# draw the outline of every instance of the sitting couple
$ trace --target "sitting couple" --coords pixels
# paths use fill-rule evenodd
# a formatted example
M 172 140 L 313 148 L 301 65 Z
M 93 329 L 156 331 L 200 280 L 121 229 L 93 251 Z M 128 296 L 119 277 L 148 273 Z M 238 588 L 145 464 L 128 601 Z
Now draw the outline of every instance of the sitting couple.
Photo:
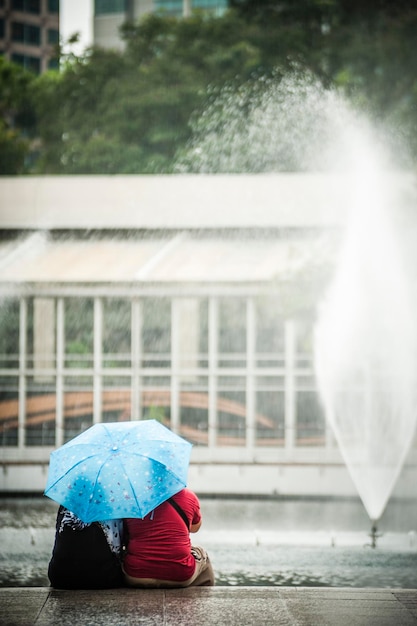
M 55 541 L 51 560 L 48 569 L 48 576 L 52 586 L 56 588 L 78 589 L 85 588 L 111 588 L 125 585 L 146 588 L 165 588 L 214 585 L 214 574 L 208 555 L 203 548 L 191 545 L 189 533 L 198 532 L 202 522 L 199 499 L 190 489 L 183 489 L 156 508 L 143 519 L 112 520 L 87 524 L 63 507 L 58 508 Z

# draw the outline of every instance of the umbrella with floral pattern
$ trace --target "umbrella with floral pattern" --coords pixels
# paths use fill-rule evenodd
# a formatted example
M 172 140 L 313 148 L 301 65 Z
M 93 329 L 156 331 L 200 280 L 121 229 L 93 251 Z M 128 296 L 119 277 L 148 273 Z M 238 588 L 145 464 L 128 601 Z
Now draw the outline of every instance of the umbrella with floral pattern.
M 67 508 L 85 522 L 131 517 L 142 518 L 161 503 L 185 487 L 192 445 L 155 420 L 101 423 L 94 425 L 50 454 L 48 479 L 44 494 Z

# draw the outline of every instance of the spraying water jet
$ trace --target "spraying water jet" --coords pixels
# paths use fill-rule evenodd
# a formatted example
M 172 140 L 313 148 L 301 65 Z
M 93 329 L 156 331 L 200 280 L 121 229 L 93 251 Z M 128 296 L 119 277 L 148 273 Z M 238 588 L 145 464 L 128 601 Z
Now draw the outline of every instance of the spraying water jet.
M 371 541 L 375 548 L 379 534 L 377 526 L 401 471 L 414 435 L 417 411 L 417 343 L 410 284 L 393 215 L 402 208 L 402 199 L 398 193 L 397 174 L 392 173 L 392 137 L 375 130 L 370 122 L 351 107 L 336 90 L 325 89 L 311 74 L 296 72 L 280 78 L 265 79 L 237 92 L 226 88 L 199 119 L 194 121 L 194 134 L 188 150 L 177 163 L 177 171 L 205 173 L 303 171 L 340 172 L 350 178 L 352 211 L 333 282 L 320 307 L 315 335 L 315 369 L 319 393 L 327 419 L 332 427 L 343 458 L 371 521 Z
M 356 189 L 350 222 L 334 278 L 319 312 L 315 338 L 316 376 L 326 415 L 332 426 L 343 457 L 371 521 L 371 546 L 376 547 L 378 536 L 377 526 L 398 478 L 412 442 L 416 424 L 417 403 L 416 386 L 417 374 L 416 351 L 416 336 L 411 288 L 403 258 L 400 234 L 392 214 L 401 210 L 401 199 L 395 192 L 392 176 L 380 166 L 368 143 L 363 148 L 365 166 L 356 171 Z

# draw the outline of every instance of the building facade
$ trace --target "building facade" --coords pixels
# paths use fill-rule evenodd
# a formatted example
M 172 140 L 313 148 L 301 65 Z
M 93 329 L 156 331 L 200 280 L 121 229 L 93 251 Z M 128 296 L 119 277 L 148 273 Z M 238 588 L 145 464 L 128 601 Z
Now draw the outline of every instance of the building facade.
M 33 72 L 38 74 L 52 68 L 57 68 L 59 63 L 57 52 L 59 41 L 59 0 L 0 0 L 0 54 L 9 60 L 20 65 Z
M 313 338 L 317 306 L 333 256 L 348 193 L 316 175 L 282 175 L 276 176 L 59 177 L 0 180 L 2 237 L 0 250 L 0 444 L 3 472 L 0 490 L 42 490 L 50 452 L 96 422 L 156 418 L 194 444 L 189 479 L 199 493 L 310 495 L 354 495 L 355 491 L 325 418 L 315 380 Z
M 94 18 L 93 35 L 94 43 L 102 47 L 115 48 L 121 48 L 123 44 L 119 35 L 119 28 L 127 20 L 138 20 L 145 14 L 154 12 L 177 17 L 188 17 L 193 10 L 200 10 L 215 15 L 221 15 L 226 9 L 228 5 L 227 0 L 94 0 Z

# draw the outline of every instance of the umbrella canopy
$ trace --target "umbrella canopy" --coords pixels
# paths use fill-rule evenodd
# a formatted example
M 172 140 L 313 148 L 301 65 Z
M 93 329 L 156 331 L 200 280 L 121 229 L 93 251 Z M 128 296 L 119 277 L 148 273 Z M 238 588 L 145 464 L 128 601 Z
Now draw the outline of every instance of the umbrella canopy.
M 48 478 L 44 494 L 78 515 L 82 521 L 87 522 L 129 517 L 142 518 L 157 506 L 186 486 L 188 467 L 192 445 L 155 420 L 106 423 L 98 423 L 51 453 Z

